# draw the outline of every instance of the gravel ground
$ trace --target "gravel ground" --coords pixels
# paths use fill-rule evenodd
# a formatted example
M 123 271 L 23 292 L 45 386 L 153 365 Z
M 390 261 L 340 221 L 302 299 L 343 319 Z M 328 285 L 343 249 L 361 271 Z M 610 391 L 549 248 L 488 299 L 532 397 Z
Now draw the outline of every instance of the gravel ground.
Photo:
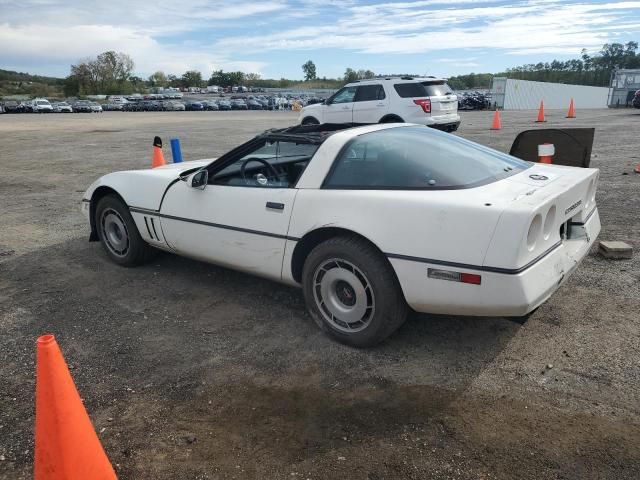
M 356 350 L 332 342 L 319 332 L 304 309 L 301 291 L 257 278 L 166 254 L 145 267 L 124 270 L 108 261 L 99 244 L 87 242 L 88 231 L 78 207 L 83 190 L 97 177 L 110 171 L 149 166 L 153 135 L 181 138 L 185 160 L 217 156 L 264 129 L 294 124 L 296 114 L 280 112 L 200 112 L 134 113 L 108 112 L 101 115 L 0 115 L 0 333 L 0 478 L 15 480 L 32 478 L 35 338 L 46 331 L 55 333 L 101 439 L 121 479 L 410 479 L 640 479 L 640 260 L 608 261 L 592 253 L 568 282 L 523 325 L 501 318 L 451 317 L 413 314 L 397 334 L 376 349 Z M 602 169 L 597 199 L 603 226 L 600 239 L 625 240 L 640 249 L 640 176 L 631 171 L 640 160 L 638 113 L 630 111 L 579 111 L 577 120 L 566 120 L 563 112 L 549 111 L 547 127 L 559 125 L 596 126 L 592 166 Z M 460 135 L 506 151 L 519 131 L 534 127 L 535 112 L 504 112 L 502 132 L 489 132 L 492 112 L 464 112 Z

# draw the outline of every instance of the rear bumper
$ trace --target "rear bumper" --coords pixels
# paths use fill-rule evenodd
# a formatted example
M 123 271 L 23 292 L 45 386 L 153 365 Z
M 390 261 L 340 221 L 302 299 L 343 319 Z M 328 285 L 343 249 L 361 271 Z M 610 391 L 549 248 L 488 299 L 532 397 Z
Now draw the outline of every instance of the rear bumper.
M 391 262 L 396 272 L 408 304 L 416 311 L 429 313 L 482 316 L 522 316 L 532 311 L 546 301 L 560 286 L 564 284 L 586 255 L 600 231 L 600 220 L 597 208 L 584 225 L 572 225 L 571 239 L 564 240 L 522 271 L 515 270 L 508 273 L 501 273 L 485 270 L 490 267 L 467 267 L 457 268 L 421 261 L 390 257 Z M 475 273 L 481 275 L 481 286 L 429 278 L 427 274 L 428 267 L 461 272 Z
M 403 118 L 404 121 L 408 123 L 413 123 L 422 124 L 427 126 L 450 131 L 455 130 L 460 125 L 461 119 L 457 112 L 439 115 L 426 115 L 420 109 L 420 112 L 409 115 L 408 118 Z

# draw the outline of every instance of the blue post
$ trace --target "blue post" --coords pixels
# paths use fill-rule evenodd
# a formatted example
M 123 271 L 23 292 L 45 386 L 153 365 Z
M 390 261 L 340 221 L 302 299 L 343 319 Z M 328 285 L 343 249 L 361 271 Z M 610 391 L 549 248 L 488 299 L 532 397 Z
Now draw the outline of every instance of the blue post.
M 183 161 L 179 139 L 175 138 L 174 138 L 170 140 L 170 141 L 173 160 L 173 163 L 179 163 L 183 162 Z

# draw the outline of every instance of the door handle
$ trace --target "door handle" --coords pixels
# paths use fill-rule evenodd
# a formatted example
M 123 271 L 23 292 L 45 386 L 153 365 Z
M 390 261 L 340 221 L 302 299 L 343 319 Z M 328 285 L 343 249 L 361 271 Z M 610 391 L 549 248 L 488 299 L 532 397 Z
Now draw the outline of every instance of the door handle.
M 343 110 L 347 110 L 351 109 L 351 107 L 347 106 L 343 106 L 342 108 Z
M 284 210 L 285 205 L 283 203 L 271 202 L 267 202 L 266 204 L 266 208 L 277 210 Z

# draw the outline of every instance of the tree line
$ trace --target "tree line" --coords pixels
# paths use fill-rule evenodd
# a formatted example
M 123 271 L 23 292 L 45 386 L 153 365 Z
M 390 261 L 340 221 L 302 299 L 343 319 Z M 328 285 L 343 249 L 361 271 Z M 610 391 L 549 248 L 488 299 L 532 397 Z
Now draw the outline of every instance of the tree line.
M 208 85 L 226 86 L 239 85 L 267 88 L 338 88 L 347 83 L 377 76 L 372 70 L 347 68 L 340 78 L 318 77 L 315 63 L 311 59 L 301 65 L 304 81 L 285 79 L 263 79 L 259 74 L 236 71 L 225 72 L 221 69 L 213 71 L 207 79 L 198 70 L 188 70 L 179 76 L 158 71 L 146 78 L 134 75 L 135 64 L 130 56 L 122 52 L 106 51 L 93 58 L 86 58 L 71 66 L 69 75 L 64 80 L 33 76 L 34 80 L 51 85 L 63 85 L 65 95 L 74 96 L 141 92 L 151 88 L 175 88 L 204 87 Z M 613 68 L 640 68 L 640 56 L 637 42 L 631 41 L 625 44 L 615 43 L 605 44 L 599 52 L 591 57 L 584 49 L 579 57 L 565 61 L 557 60 L 513 67 L 499 73 L 474 73 L 449 77 L 449 83 L 453 89 L 472 89 L 489 88 L 494 75 L 526 80 L 600 86 L 608 86 Z M 0 77 L 0 82 L 24 81 L 25 74 L 5 71 Z
M 584 48 L 582 51 L 580 57 L 564 61 L 560 60 L 554 60 L 550 62 L 542 62 L 510 68 L 503 72 L 495 74 L 481 73 L 456 76 L 449 79 L 449 83 L 453 89 L 467 89 L 490 88 L 493 76 L 535 81 L 585 85 L 596 86 L 609 86 L 612 71 L 616 68 L 627 69 L 635 69 L 640 68 L 640 54 L 638 54 L 638 43 L 633 40 L 624 44 L 617 43 L 605 44 L 596 55 L 590 56 Z

